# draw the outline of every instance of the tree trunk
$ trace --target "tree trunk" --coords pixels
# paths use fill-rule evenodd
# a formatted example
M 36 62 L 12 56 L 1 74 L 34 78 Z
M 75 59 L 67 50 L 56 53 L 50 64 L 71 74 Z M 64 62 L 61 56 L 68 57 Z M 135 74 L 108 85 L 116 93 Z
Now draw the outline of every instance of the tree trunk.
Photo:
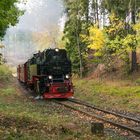
M 93 14 L 94 24 L 96 24 L 96 0 L 93 0 L 92 7 L 94 13 Z
M 106 14 L 105 13 L 105 9 L 103 9 L 103 14 L 102 12 L 103 20 L 103 28 L 105 25 L 106 20 L 105 16 Z
M 132 57 L 131 68 L 131 72 L 139 71 L 138 70 L 137 59 L 136 50 L 133 50 L 132 53 Z
M 97 18 L 97 25 L 99 29 L 99 13 L 98 4 L 98 0 L 96 0 L 96 10 L 97 14 L 96 12 L 97 16 L 96 14 Z
M 131 72 L 134 72 L 138 70 L 137 59 L 136 49 L 133 49 L 132 54 L 131 67 Z M 136 14 L 135 16 L 136 12 L 135 14 L 135 9 L 136 8 L 132 9 L 132 23 L 135 24 L 136 24 L 136 18 L 135 20 Z M 134 47 L 136 48 L 135 45 Z M 134 5 L 134 7 L 135 7 L 135 6 Z M 135 32 L 135 34 L 136 34 L 136 33 Z
M 80 66 L 80 78 L 83 78 L 83 65 L 82 58 L 81 49 L 80 45 L 78 32 L 76 33 L 77 35 L 77 44 L 79 56 Z
M 89 22 L 89 0 L 86 0 L 86 12 L 85 17 L 86 15 L 86 21 L 88 25 Z
M 77 44 L 79 56 L 80 70 L 80 78 L 83 78 L 83 64 L 81 51 L 80 40 L 78 30 L 79 20 L 80 16 L 79 18 L 79 12 L 77 8 L 77 13 L 76 26 L 76 34 Z

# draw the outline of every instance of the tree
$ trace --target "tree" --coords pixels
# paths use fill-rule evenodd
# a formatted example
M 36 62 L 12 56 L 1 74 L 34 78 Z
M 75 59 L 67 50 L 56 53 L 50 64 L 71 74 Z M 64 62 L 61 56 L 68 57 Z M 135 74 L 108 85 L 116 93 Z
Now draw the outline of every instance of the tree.
M 140 42 L 139 34 L 140 35 L 138 22 L 139 16 L 138 16 L 140 4 L 140 0 L 76 0 L 78 1 L 70 0 L 64 0 L 66 5 L 67 17 L 67 21 L 65 25 L 64 34 L 65 46 L 72 60 L 74 72 L 79 73 L 82 78 L 83 69 L 86 70 L 85 62 L 88 60 L 87 55 L 87 49 L 89 48 L 94 50 L 94 58 L 99 56 L 100 62 L 107 61 L 107 63 L 113 62 L 111 58 L 118 57 L 122 60 L 127 64 L 127 68 L 133 72 L 137 69 L 137 64 L 136 51 L 138 46 L 138 42 Z M 130 61 L 129 55 L 131 51 L 132 53 L 131 66 Z
M 76 0 L 78 1 L 72 0 L 65 0 L 66 9 L 67 13 L 67 19 L 68 17 L 66 24 L 65 23 L 64 35 L 63 39 L 64 39 L 66 43 L 65 44 L 65 48 L 66 48 L 73 63 L 73 69 L 74 73 L 79 73 L 80 77 L 83 77 L 83 73 L 85 72 L 85 61 L 86 61 L 85 57 L 87 45 L 86 43 L 82 41 L 82 39 L 80 35 L 83 34 L 88 35 L 88 28 L 90 24 L 89 15 L 89 0 Z
M 24 13 L 18 9 L 16 5 L 17 2 L 19 2 L 19 0 L 0 0 L 0 40 L 2 40 L 5 34 L 6 30 L 9 26 L 14 26 L 18 21 L 18 17 L 22 14 Z
M 127 34 L 129 37 L 130 38 L 129 34 L 131 34 L 132 36 L 136 36 L 136 32 L 137 31 L 133 30 L 133 25 L 137 24 L 136 23 L 136 17 L 138 14 L 140 5 L 140 1 L 138 0 L 103 0 L 102 3 L 103 6 L 108 10 L 109 14 L 115 14 L 115 16 L 121 20 L 125 23 L 126 23 L 125 29 L 127 30 Z M 132 54 L 131 65 L 131 72 L 136 71 L 137 69 L 137 59 L 136 52 L 138 45 L 137 43 L 133 43 L 134 40 L 132 40 L 131 45 Z M 129 19 L 131 16 L 131 20 L 127 21 L 128 17 Z
M 134 24 L 136 25 L 130 27 L 129 23 L 125 23 L 123 19 L 121 19 L 114 14 L 110 15 L 112 16 L 109 16 L 110 23 L 109 25 L 104 27 L 104 29 L 99 29 L 99 28 L 95 26 L 91 26 L 89 30 L 90 34 L 89 38 L 86 38 L 89 40 L 89 44 L 88 47 L 95 50 L 94 52 L 94 56 L 98 57 L 105 63 L 107 68 L 114 68 L 113 65 L 115 61 L 114 62 L 112 61 L 116 59 L 112 59 L 114 58 L 118 58 L 124 61 L 127 67 L 127 72 L 130 72 L 130 64 L 129 55 L 130 51 L 132 51 L 137 47 L 140 42 L 140 36 L 139 38 L 140 29 L 139 31 L 140 24 Z M 130 28 L 128 31 L 126 27 L 128 27 Z M 135 31 L 135 35 L 134 33 Z

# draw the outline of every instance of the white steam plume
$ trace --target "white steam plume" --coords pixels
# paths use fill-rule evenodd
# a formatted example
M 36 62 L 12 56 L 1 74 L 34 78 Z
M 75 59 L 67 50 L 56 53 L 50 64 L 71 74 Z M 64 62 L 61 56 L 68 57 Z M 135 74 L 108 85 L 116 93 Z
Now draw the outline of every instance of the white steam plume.
M 15 27 L 11 27 L 8 29 L 3 42 L 4 43 L 6 47 L 3 51 L 4 55 L 8 61 L 8 63 L 12 65 L 16 65 L 20 63 L 24 63 L 37 49 L 38 48 L 38 44 L 34 41 L 33 37 L 33 33 L 37 33 L 39 34 L 43 32 L 47 32 L 50 34 L 55 30 L 51 28 L 54 27 L 59 27 L 59 28 L 62 33 L 65 18 L 64 13 L 63 14 L 64 9 L 62 0 L 28 0 L 27 4 L 25 5 L 21 5 L 20 3 L 19 7 L 26 10 L 25 14 L 21 17 L 20 18 L 19 22 Z M 59 33 L 56 33 L 56 39 L 59 35 Z

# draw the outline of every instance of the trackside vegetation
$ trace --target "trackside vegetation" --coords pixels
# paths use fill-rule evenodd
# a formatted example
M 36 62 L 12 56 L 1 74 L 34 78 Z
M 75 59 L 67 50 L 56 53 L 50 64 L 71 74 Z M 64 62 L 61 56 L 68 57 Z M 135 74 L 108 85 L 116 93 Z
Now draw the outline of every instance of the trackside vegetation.
M 9 66 L 4 65 L 0 65 L 0 83 L 3 82 L 1 83 L 6 82 L 7 82 L 12 78 L 12 74 L 8 67 Z
M 3 86 L 3 88 L 0 88 L 0 139 L 9 140 L 40 140 L 38 139 L 45 140 L 52 140 L 56 139 L 61 140 L 67 140 L 71 139 L 73 140 L 77 139 L 84 140 L 88 138 L 89 139 L 100 140 L 123 140 L 124 138 L 119 136 L 116 134 L 112 132 L 108 132 L 103 136 L 95 136 L 91 134 L 90 127 L 90 123 L 81 117 L 77 114 L 77 115 L 73 112 L 65 108 L 50 101 L 37 101 L 33 99 L 30 95 L 17 84 L 16 85 L 14 80 L 7 85 Z
M 134 80 L 133 82 L 130 80 L 109 80 L 89 79 L 85 79 L 79 80 L 81 79 L 76 79 L 74 80 L 75 86 L 75 95 L 76 97 L 84 100 L 90 102 L 95 105 L 103 108 L 105 107 L 107 108 L 126 112 L 126 111 L 140 114 L 140 80 L 138 79 Z

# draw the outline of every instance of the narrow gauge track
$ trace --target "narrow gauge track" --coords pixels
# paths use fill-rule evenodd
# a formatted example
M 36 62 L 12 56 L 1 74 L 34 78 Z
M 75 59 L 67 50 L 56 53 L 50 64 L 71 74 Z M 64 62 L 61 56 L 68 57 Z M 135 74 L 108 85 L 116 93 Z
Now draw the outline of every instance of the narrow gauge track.
M 109 124 L 114 126 L 131 132 L 136 134 L 136 135 L 140 136 L 140 120 L 136 118 L 130 117 L 122 114 L 118 114 L 118 113 L 106 110 L 96 107 L 93 105 L 83 101 L 76 99 L 69 99 L 65 101 L 61 101 L 55 100 L 53 101 L 55 102 L 66 107 L 79 112 L 89 117 L 94 118 L 95 118 Z

